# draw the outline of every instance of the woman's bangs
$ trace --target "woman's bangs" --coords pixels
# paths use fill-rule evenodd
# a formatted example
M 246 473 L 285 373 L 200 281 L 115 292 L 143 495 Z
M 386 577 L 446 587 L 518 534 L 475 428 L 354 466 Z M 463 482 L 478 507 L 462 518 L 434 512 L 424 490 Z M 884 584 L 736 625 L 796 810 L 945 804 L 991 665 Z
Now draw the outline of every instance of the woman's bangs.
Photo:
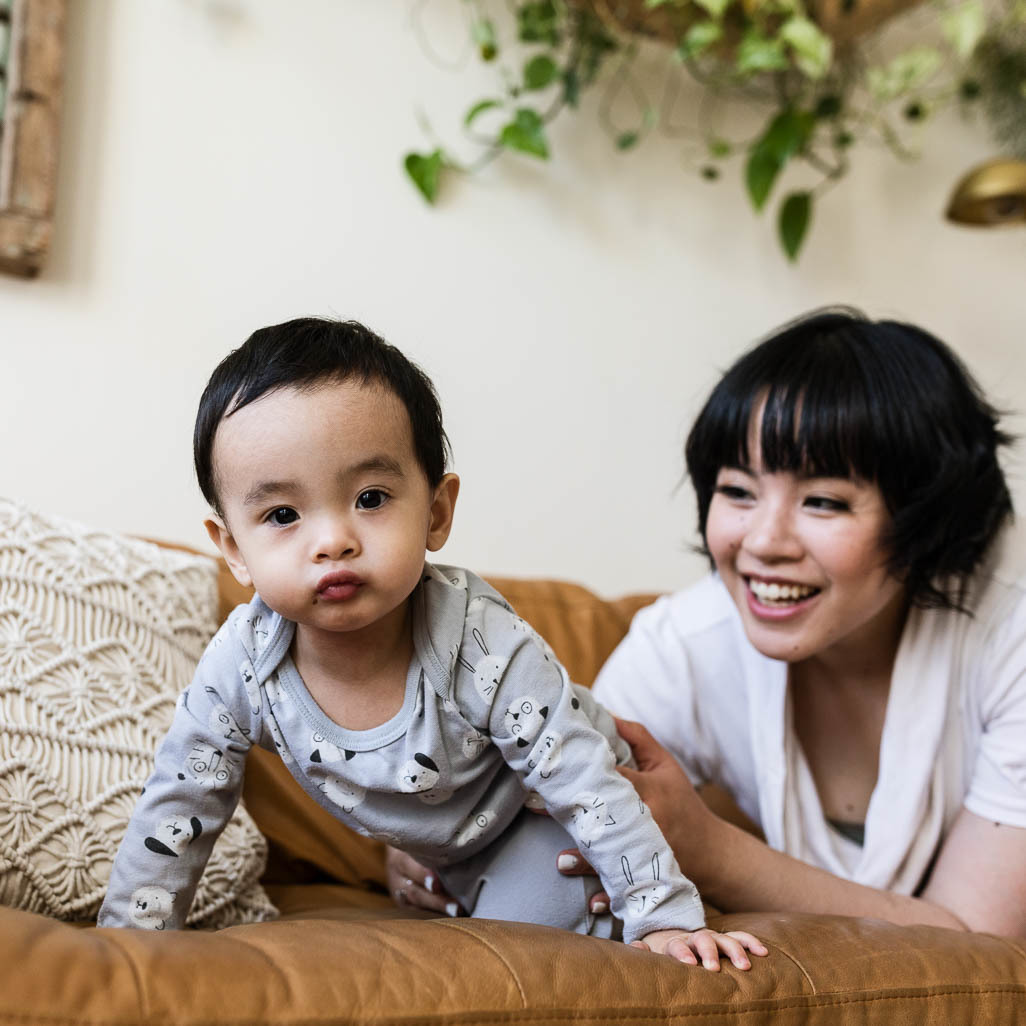
M 874 482 L 878 476 L 877 446 L 872 436 L 868 405 L 850 380 L 839 379 L 835 373 L 832 380 L 812 373 L 799 391 L 786 384 L 770 385 L 763 405 L 760 432 L 761 461 L 763 470 L 771 473 L 786 472 L 815 477 L 857 478 Z

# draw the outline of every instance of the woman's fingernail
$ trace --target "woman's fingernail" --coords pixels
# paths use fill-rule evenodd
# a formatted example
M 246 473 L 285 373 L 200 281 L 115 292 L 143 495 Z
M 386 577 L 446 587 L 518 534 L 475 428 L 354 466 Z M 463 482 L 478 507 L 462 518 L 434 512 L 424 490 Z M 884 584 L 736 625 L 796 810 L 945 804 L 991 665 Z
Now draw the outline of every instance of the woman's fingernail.
M 446 914 L 450 917 L 458 917 L 459 913 L 459 905 L 455 902 L 449 902 L 445 908 Z
M 565 853 L 559 855 L 557 859 L 557 868 L 560 870 L 569 870 L 576 869 L 579 863 L 577 857 Z
M 432 892 L 434 891 L 434 887 L 435 879 L 432 874 L 429 874 L 425 877 L 423 886 L 427 891 Z
M 607 903 L 603 901 L 597 901 L 592 904 L 591 909 L 593 914 L 602 914 L 608 912 L 609 908 Z

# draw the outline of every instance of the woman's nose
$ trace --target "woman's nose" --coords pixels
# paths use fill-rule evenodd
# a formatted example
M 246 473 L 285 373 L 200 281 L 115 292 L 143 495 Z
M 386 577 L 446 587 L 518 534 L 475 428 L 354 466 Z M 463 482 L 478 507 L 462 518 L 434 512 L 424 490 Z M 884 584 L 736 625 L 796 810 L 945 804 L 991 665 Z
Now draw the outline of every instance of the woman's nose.
M 789 511 L 781 505 L 769 502 L 758 504 L 752 512 L 743 541 L 743 547 L 752 555 L 764 562 L 772 562 L 800 558 L 802 554 L 801 543 L 795 532 L 793 519 Z

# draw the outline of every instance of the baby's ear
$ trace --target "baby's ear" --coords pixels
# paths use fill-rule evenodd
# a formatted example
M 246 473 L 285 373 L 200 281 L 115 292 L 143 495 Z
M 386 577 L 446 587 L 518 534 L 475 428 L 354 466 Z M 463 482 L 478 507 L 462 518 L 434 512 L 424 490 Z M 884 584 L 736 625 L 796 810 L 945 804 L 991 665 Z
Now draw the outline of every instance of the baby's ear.
M 204 526 L 210 538 L 220 551 L 231 572 L 237 581 L 246 588 L 252 586 L 252 579 L 233 536 L 224 522 L 218 517 L 212 516 L 204 520 Z
M 430 508 L 430 516 L 425 548 L 432 552 L 439 550 L 445 543 L 451 531 L 455 506 L 459 491 L 460 481 L 456 474 L 446 473 L 436 488 Z

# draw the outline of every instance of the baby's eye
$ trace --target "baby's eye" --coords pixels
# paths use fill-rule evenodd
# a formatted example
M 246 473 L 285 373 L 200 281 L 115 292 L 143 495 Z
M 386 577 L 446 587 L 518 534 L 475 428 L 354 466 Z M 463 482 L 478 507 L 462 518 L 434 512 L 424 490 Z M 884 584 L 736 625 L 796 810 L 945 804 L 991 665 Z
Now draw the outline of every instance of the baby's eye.
M 268 514 L 267 520 L 277 526 L 286 526 L 294 522 L 298 519 L 298 513 L 292 508 L 283 506 L 275 509 Z
M 388 499 L 388 495 L 380 489 L 370 489 L 361 493 L 358 498 L 356 504 L 358 509 L 371 510 L 379 508 L 385 504 Z

